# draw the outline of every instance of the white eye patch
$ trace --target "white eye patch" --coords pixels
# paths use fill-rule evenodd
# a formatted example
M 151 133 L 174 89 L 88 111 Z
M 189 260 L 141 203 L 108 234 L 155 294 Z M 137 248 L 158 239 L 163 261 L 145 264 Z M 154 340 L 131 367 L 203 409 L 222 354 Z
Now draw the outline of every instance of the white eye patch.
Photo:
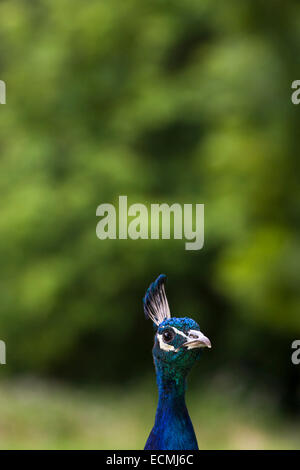
M 165 351 L 174 351 L 176 350 L 174 346 L 166 343 L 163 341 L 162 334 L 157 334 L 157 336 L 159 344 L 160 349 L 161 349 Z
M 188 336 L 180 330 L 175 327 L 171 327 L 175 333 L 180 335 L 184 337 L 186 339 L 188 339 Z
M 170 344 L 165 342 L 163 338 L 163 332 L 156 335 L 158 340 L 160 349 L 167 351 L 171 351 L 178 352 L 182 345 L 189 350 L 189 349 L 202 348 L 206 347 L 211 348 L 211 344 L 208 338 L 203 335 L 201 331 L 197 330 L 191 329 L 186 334 L 181 331 L 175 327 L 171 326 L 167 329 L 172 329 L 175 334 L 183 337 L 185 341 L 177 348 Z
M 164 342 L 162 334 L 157 334 L 157 336 L 160 348 L 161 349 L 165 351 L 173 351 L 177 352 L 179 350 L 172 345 Z M 187 340 L 188 340 L 188 336 L 181 331 L 175 327 L 170 327 L 174 332 L 174 333 L 182 336 Z

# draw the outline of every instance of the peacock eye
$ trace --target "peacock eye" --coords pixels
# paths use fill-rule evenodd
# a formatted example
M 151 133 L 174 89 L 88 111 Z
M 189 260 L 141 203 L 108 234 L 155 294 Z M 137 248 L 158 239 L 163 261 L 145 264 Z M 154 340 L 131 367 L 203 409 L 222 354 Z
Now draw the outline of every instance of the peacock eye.
M 174 338 L 175 334 L 173 330 L 172 329 L 168 329 L 164 331 L 162 335 L 163 337 L 164 342 L 167 343 L 171 342 Z

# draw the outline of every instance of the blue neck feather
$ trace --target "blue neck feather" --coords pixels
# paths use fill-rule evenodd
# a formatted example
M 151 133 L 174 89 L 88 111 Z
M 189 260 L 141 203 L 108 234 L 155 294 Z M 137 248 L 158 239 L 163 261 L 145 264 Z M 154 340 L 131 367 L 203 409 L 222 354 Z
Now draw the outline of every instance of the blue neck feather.
M 185 403 L 186 375 L 187 371 L 173 368 L 169 364 L 155 360 L 155 364 L 159 396 L 158 404 L 154 426 L 146 443 L 145 450 L 197 450 L 198 446 L 194 430 Z

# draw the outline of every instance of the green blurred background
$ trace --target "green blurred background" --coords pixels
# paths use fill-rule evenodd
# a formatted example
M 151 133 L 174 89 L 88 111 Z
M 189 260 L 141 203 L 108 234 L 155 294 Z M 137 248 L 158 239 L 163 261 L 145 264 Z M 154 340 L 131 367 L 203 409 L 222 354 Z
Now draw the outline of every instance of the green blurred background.
M 142 448 L 153 423 L 156 404 L 156 387 L 151 355 L 153 336 L 152 324 L 144 319 L 141 300 L 148 285 L 160 272 L 168 275 L 167 291 L 172 314 L 193 316 L 213 344 L 190 376 L 187 400 L 201 448 L 300 448 L 300 367 L 291 363 L 291 342 L 300 337 L 300 223 L 299 146 L 300 108 L 291 104 L 291 81 L 300 78 L 300 6 L 298 1 L 275 1 L 154 0 L 144 3 L 139 0 L 6 0 L 0 2 L 0 78 L 7 84 L 7 104 L 0 107 L 0 251 L 1 269 L 0 292 L 0 338 L 7 343 L 7 365 L 0 367 L 0 448 Z M 205 203 L 205 245 L 201 251 L 185 251 L 183 241 L 99 240 L 96 236 L 96 207 L 103 202 L 117 204 L 119 195 L 128 195 L 128 203 Z

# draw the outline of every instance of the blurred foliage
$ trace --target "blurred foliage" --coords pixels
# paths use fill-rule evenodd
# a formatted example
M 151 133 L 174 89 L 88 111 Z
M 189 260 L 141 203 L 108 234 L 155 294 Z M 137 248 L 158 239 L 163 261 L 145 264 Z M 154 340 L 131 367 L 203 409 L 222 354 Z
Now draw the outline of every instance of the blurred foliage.
M 144 384 L 136 383 L 128 387 L 97 390 L 72 388 L 52 383 L 28 380 L 3 382 L 0 390 L 1 434 L 0 449 L 142 449 L 154 419 L 155 399 L 152 392 L 154 382 Z M 274 412 L 269 401 L 259 405 L 257 398 L 253 397 L 240 403 L 240 391 L 235 386 L 221 395 L 215 386 L 202 391 L 200 397 L 198 391 L 189 394 L 188 403 L 201 449 L 299 449 L 300 433 L 298 425 Z
M 84 0 L 5 0 L 0 3 L 0 78 L 7 83 L 7 104 L 0 107 L 1 189 L 0 241 L 1 279 L 0 337 L 7 342 L 7 373 L 37 374 L 87 381 L 120 381 L 145 374 L 151 367 L 151 324 L 144 321 L 141 300 L 147 286 L 162 271 L 169 276 L 168 295 L 174 314 L 194 316 L 215 347 L 202 362 L 201 380 L 221 369 L 244 379 L 251 388 L 267 387 L 276 391 L 283 405 L 294 411 L 299 407 L 299 370 L 290 364 L 291 342 L 300 336 L 300 224 L 299 217 L 300 199 L 298 143 L 300 113 L 290 100 L 292 81 L 299 78 L 300 44 L 300 5 L 297 1 L 274 2 L 229 0 L 223 4 L 214 0 L 153 0 L 150 4 L 135 0 Z M 97 205 L 107 202 L 117 204 L 118 195 L 128 195 L 129 203 L 205 203 L 205 247 L 200 252 L 186 252 L 183 241 L 101 241 L 95 236 Z

